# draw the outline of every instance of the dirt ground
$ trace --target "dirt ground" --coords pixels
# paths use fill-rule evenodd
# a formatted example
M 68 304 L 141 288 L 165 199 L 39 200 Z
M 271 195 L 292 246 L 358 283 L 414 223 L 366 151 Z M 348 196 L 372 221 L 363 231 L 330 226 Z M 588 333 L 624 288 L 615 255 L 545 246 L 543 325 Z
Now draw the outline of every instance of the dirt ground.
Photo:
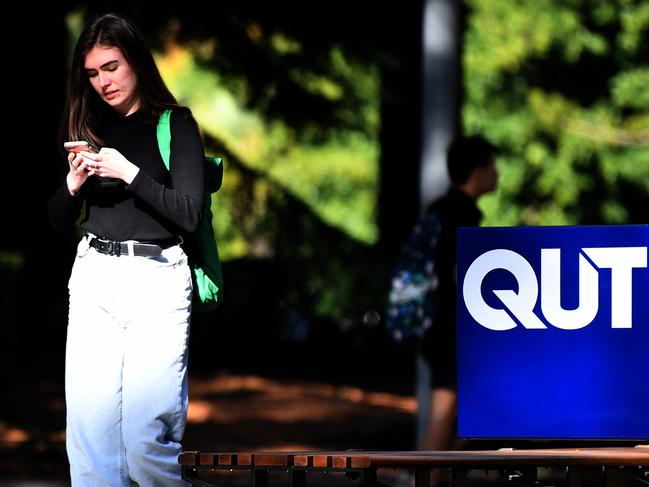
M 352 449 L 383 450 L 413 449 L 416 400 L 411 396 L 365 389 L 361 387 L 312 381 L 284 379 L 237 373 L 223 370 L 207 376 L 191 377 L 188 422 L 183 447 L 187 450 L 212 451 L 231 451 L 254 450 L 279 451 Z M 68 466 L 64 448 L 65 405 L 62 385 L 46 380 L 15 384 L 4 398 L 0 418 L 0 484 L 37 479 L 66 484 Z
M 360 449 L 371 450 L 409 450 L 414 448 L 416 402 L 411 395 L 337 383 L 281 378 L 223 370 L 215 373 L 190 377 L 190 405 L 183 449 L 206 452 L 332 450 Z M 20 382 L 9 389 L 1 404 L 0 425 L 0 487 L 68 487 L 68 467 L 64 443 L 65 406 L 62 386 L 49 380 Z M 521 479 L 517 480 L 506 472 L 471 471 L 470 485 L 496 487 L 528 485 Z M 379 471 L 379 486 L 408 487 L 413 486 L 413 478 L 403 471 Z M 540 486 L 567 486 L 565 471 L 556 469 L 539 469 Z M 615 487 L 629 487 L 647 485 L 642 473 L 626 469 L 618 479 Z M 330 475 L 326 478 L 310 478 L 308 484 L 314 487 L 354 487 L 354 483 L 343 477 L 335 479 Z M 584 471 L 583 486 L 590 487 L 603 485 L 602 471 Z M 248 477 L 240 475 L 234 478 L 224 477 L 222 485 L 241 487 L 251 485 Z M 288 485 L 288 479 L 280 473 L 269 479 L 269 485 Z

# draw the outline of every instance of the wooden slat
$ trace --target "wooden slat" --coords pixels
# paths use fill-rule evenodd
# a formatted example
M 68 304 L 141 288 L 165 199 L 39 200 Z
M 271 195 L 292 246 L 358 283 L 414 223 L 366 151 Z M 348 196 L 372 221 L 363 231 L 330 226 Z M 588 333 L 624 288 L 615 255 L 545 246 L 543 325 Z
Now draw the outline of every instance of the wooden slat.
M 370 467 L 372 463 L 370 459 L 367 455 L 360 455 L 356 456 L 352 456 L 351 461 L 351 466 L 354 468 L 366 468 Z
M 235 466 L 236 464 L 236 455 L 225 453 L 223 453 L 218 455 L 218 465 L 229 466 Z
M 255 466 L 261 466 L 276 467 L 289 466 L 287 454 L 273 453 L 255 453 L 253 457 L 253 461 Z
M 364 452 L 362 456 L 352 458 L 352 466 L 359 467 L 413 468 L 422 466 L 488 468 L 500 466 L 591 466 L 595 467 L 610 466 L 649 466 L 649 451 L 640 448 L 626 447 L 617 447 L 613 448 L 594 448 L 572 449 L 474 451 L 443 451 L 427 452 L 423 451 L 403 452 Z
M 240 466 L 251 466 L 252 464 L 252 454 L 248 453 L 238 453 L 236 456 L 236 464 Z
M 299 467 L 308 467 L 313 465 L 309 463 L 309 461 L 312 457 L 306 454 L 295 454 L 297 455 L 294 455 L 293 463 L 294 461 L 294 466 Z
M 197 463 L 196 459 L 197 457 L 198 452 L 194 451 L 187 451 L 181 453 L 178 458 L 178 463 L 182 465 L 196 465 Z
M 218 458 L 218 454 L 212 453 L 200 453 L 199 456 L 199 465 L 203 465 L 212 466 L 216 464 L 217 464 Z
M 351 467 L 351 457 L 346 455 L 336 455 L 332 456 L 332 467 L 337 468 L 347 468 Z
M 317 454 L 312 456 L 312 464 L 314 467 L 325 468 L 330 468 L 331 466 L 331 457 L 332 456 L 328 455 Z

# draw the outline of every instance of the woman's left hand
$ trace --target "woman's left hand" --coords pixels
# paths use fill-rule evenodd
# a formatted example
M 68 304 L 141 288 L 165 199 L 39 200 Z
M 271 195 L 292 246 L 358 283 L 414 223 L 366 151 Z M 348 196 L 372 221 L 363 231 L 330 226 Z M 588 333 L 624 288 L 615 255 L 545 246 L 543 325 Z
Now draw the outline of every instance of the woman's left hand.
M 128 160 L 116 149 L 103 147 L 97 154 L 89 153 L 84 155 L 85 158 L 90 160 L 88 165 L 93 170 L 95 174 L 101 177 L 108 177 L 120 179 L 130 185 L 140 169 Z

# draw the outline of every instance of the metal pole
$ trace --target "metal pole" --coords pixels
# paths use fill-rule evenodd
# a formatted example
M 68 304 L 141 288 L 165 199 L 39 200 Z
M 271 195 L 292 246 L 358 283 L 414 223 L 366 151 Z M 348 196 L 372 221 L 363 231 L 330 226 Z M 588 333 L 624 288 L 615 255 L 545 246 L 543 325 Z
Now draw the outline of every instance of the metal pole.
M 460 85 L 459 0 L 423 0 L 423 28 L 422 40 L 423 44 L 422 143 L 420 165 L 421 180 L 420 195 L 420 213 L 422 214 L 429 203 L 446 191 L 449 182 L 446 166 L 446 153 L 448 145 L 457 134 L 459 125 Z M 417 448 L 421 447 L 429 419 L 430 409 L 430 368 L 419 352 L 416 361 L 416 395 L 418 403 L 417 418 Z
M 424 0 L 423 24 L 423 67 L 421 180 L 421 209 L 444 192 L 449 182 L 446 166 L 446 151 L 449 144 L 456 135 L 459 124 L 460 64 L 459 27 L 459 0 Z

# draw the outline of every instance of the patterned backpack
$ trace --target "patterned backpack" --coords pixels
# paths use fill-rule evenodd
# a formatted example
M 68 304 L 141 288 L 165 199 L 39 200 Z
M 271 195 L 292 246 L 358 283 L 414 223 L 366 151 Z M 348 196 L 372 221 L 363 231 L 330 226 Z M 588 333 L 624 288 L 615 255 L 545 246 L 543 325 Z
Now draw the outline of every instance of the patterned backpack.
M 403 246 L 393 273 L 385 317 L 387 331 L 395 341 L 401 342 L 421 337 L 424 333 L 433 323 L 438 307 L 438 299 L 437 292 L 439 284 L 435 266 L 435 254 L 440 232 L 440 221 L 437 213 L 432 212 L 425 215 L 414 228 L 409 238 Z

